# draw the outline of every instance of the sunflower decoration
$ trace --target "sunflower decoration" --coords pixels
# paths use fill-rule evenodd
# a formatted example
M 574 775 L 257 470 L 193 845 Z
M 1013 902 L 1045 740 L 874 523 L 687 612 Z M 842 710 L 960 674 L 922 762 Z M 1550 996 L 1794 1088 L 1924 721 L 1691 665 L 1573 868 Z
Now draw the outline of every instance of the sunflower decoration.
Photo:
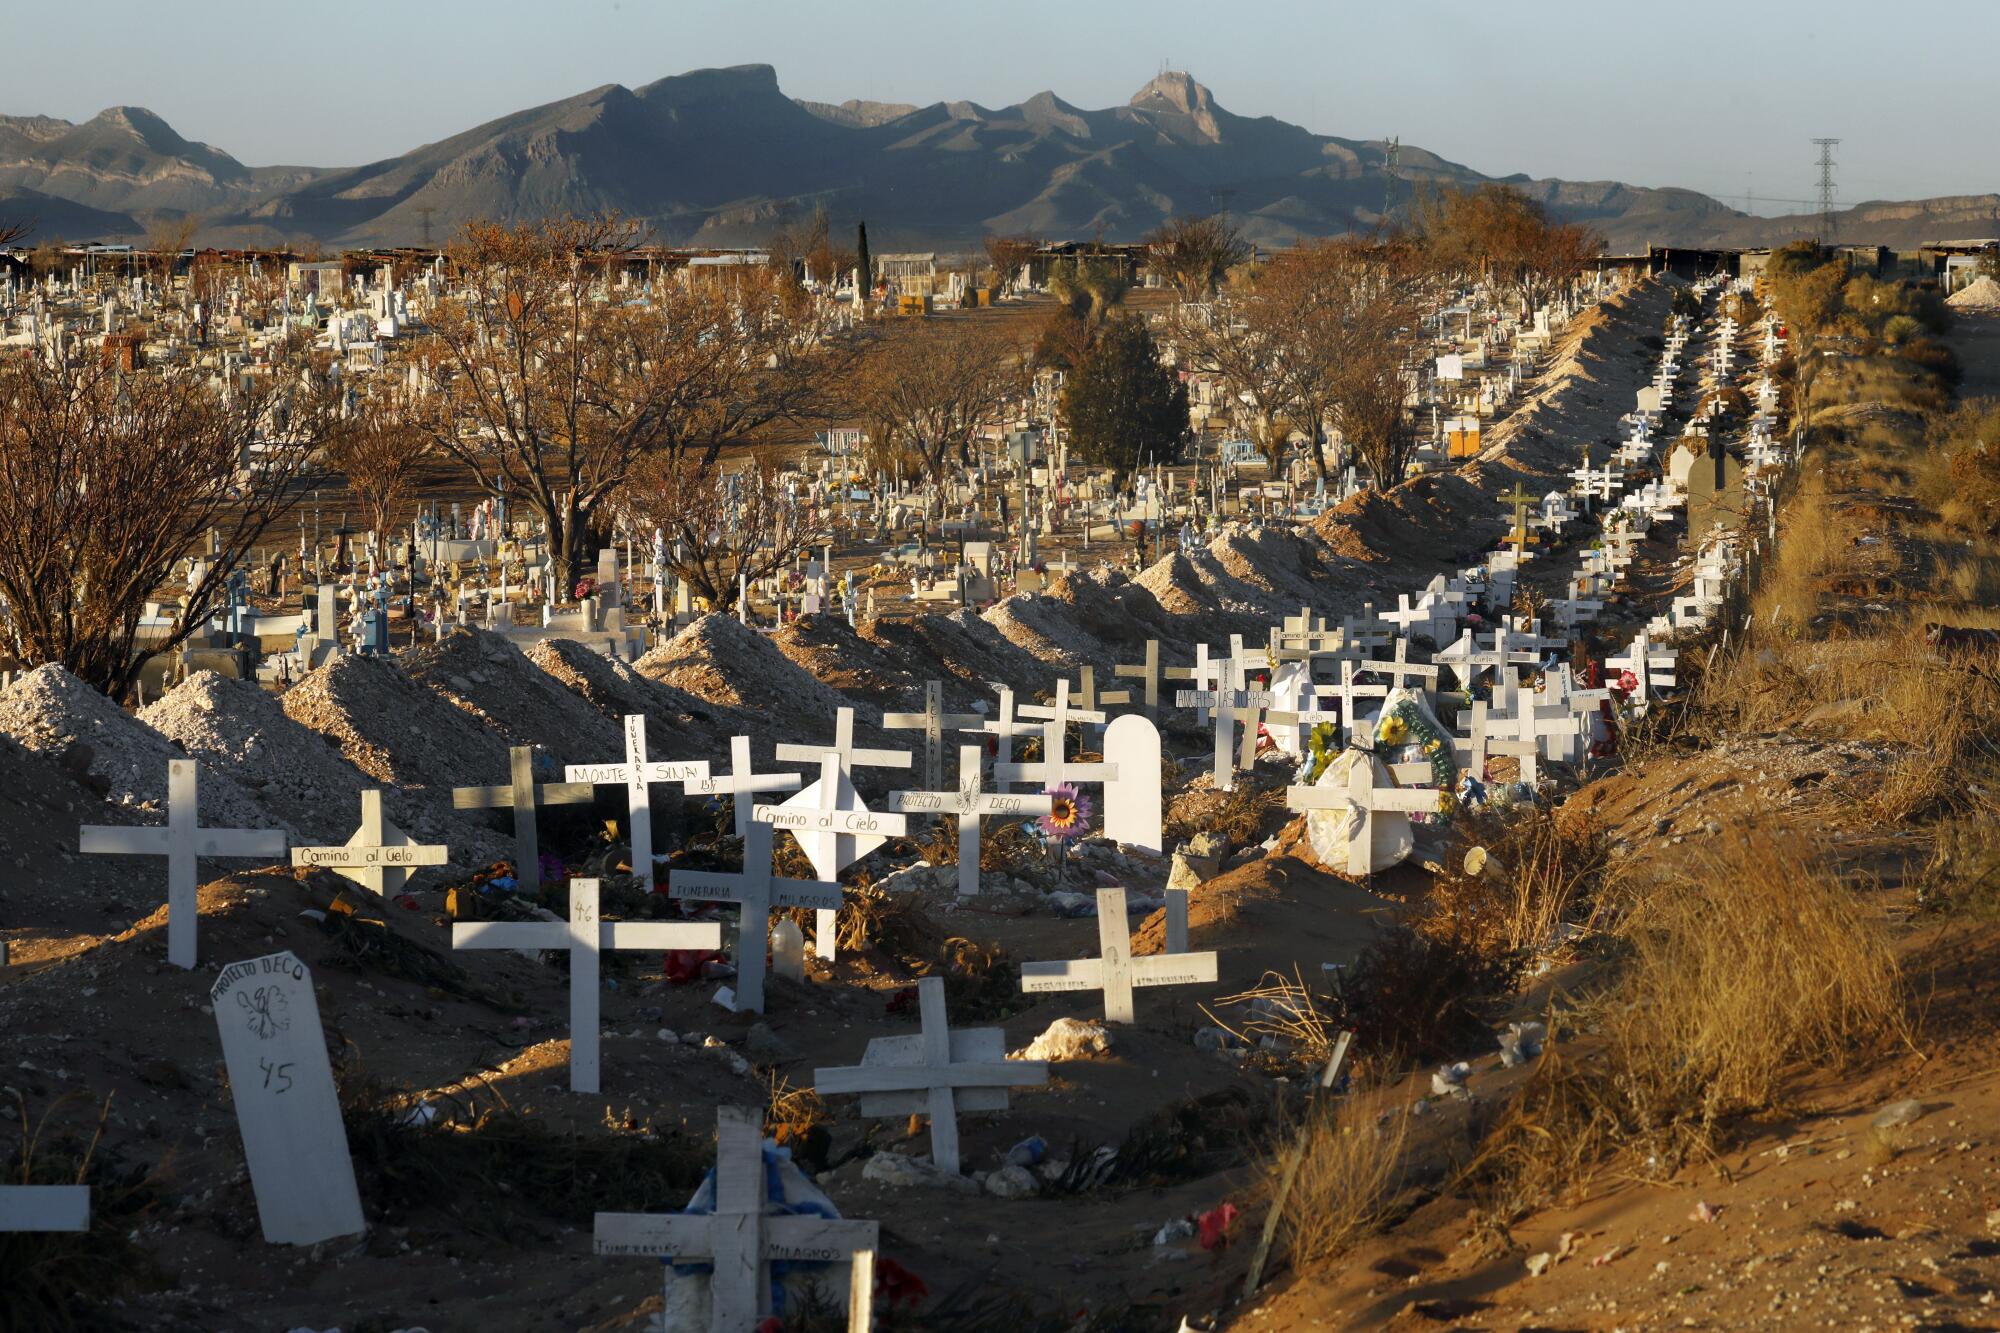
M 1049 839 L 1065 845 L 1081 838 L 1085 834 L 1092 811 L 1089 800 L 1069 784 L 1060 784 L 1046 793 L 1050 800 L 1050 810 L 1037 821 L 1040 831 Z

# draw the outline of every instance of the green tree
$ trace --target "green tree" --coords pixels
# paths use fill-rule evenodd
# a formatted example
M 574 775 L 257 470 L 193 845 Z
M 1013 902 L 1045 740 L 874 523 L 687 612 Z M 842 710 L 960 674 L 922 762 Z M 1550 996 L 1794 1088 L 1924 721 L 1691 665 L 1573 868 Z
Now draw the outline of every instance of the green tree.
M 1069 376 L 1059 400 L 1060 420 L 1078 457 L 1086 463 L 1114 468 L 1120 477 L 1149 462 L 1173 461 L 1189 428 L 1188 393 L 1177 374 L 1161 362 L 1155 341 L 1142 319 L 1127 315 L 1108 322 L 1090 350 Z

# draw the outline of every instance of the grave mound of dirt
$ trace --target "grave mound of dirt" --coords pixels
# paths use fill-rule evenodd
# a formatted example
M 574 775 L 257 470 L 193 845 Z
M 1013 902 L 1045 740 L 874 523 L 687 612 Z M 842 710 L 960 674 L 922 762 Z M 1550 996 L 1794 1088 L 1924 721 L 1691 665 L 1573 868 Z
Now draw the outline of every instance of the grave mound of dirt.
M 900 707 L 910 681 L 923 681 L 935 674 L 934 664 L 897 648 L 888 648 L 861 636 L 839 615 L 818 614 L 798 617 L 770 639 L 783 655 L 818 680 L 852 699 L 863 699 L 879 707 Z
M 1223 607 L 1204 576 L 1190 557 L 1177 550 L 1164 556 L 1138 575 L 1134 582 L 1150 593 L 1165 615 L 1182 618 L 1207 617 L 1223 614 Z
M 331 739 L 287 716 L 276 697 L 250 683 L 203 670 L 140 712 L 140 719 L 204 763 L 204 785 L 209 771 L 226 771 L 307 841 L 324 846 L 344 843 L 359 823 L 359 791 L 379 784 L 344 758 Z M 449 845 L 456 865 L 483 865 L 507 853 L 505 844 L 453 812 L 448 794 L 385 788 L 384 805 L 386 817 L 419 842 Z
M 0 729 L 29 750 L 73 758 L 72 768 L 82 768 L 83 746 L 90 752 L 86 771 L 93 785 L 101 785 L 108 802 L 148 812 L 161 811 L 166 793 L 169 761 L 186 757 L 169 739 L 54 663 L 26 673 L 0 695 Z M 289 823 L 249 792 L 228 769 L 205 764 L 198 777 L 201 823 L 211 827 L 292 829 Z
M 962 682 L 973 697 L 990 698 L 992 684 L 1006 685 L 1023 694 L 1046 686 L 1048 670 L 1039 660 L 1008 639 L 977 612 L 962 607 L 948 615 L 924 615 L 908 621 L 868 621 L 861 626 L 862 637 L 896 654 L 937 663 L 936 679 Z
M 529 660 L 519 647 L 505 637 L 482 630 L 458 629 L 403 656 L 410 677 L 478 720 L 510 746 L 536 746 L 560 763 L 602 762 L 623 754 L 622 732 L 593 707 Z
M 672 639 L 649 652 L 633 665 L 638 674 L 673 686 L 709 703 L 742 709 L 758 718 L 766 729 L 796 738 L 822 735 L 836 709 L 850 702 L 785 655 L 767 636 L 746 627 L 729 615 L 713 613 L 696 620 Z M 856 706 L 858 719 L 875 721 L 876 711 L 864 703 Z
M 506 743 L 479 720 L 418 683 L 393 660 L 345 653 L 304 677 L 282 697 L 285 715 L 334 741 L 347 761 L 376 781 L 404 786 L 441 788 L 493 784 L 505 779 L 510 769 Z
M 620 727 L 626 714 L 640 714 L 670 722 L 694 743 L 719 751 L 727 748 L 727 737 L 740 732 L 746 722 L 736 711 L 716 706 L 673 686 L 640 674 L 632 665 L 599 652 L 575 640 L 549 639 L 537 642 L 524 651 L 527 659 Z

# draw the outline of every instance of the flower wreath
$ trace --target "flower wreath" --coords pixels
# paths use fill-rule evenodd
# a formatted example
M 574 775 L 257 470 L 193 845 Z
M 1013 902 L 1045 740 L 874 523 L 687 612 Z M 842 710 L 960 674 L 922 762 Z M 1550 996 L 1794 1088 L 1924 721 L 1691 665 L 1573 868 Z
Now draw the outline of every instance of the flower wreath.
M 1383 714 L 1376 727 L 1376 743 L 1381 746 L 1395 747 L 1416 744 L 1432 771 L 1433 781 L 1441 796 L 1441 814 L 1449 816 L 1456 802 L 1457 768 L 1452 758 L 1449 742 L 1430 720 L 1419 710 L 1413 700 L 1405 698 Z

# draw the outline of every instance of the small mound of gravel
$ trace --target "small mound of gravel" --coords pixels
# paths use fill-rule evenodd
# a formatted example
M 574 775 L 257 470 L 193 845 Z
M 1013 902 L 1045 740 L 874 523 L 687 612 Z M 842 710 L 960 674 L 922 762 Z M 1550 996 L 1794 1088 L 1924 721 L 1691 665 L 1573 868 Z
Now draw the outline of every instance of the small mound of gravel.
M 736 710 L 709 703 L 671 685 L 640 675 L 632 666 L 574 640 L 545 639 L 526 649 L 527 659 L 619 727 L 629 714 L 642 714 L 666 724 L 666 731 L 652 736 L 653 749 L 660 755 L 715 758 L 727 753 L 729 736 L 746 732 L 751 720 Z M 667 734 L 673 734 L 672 750 L 659 749 Z
M 639 674 L 670 685 L 711 703 L 742 709 L 754 715 L 770 730 L 792 740 L 830 733 L 835 711 L 842 706 L 856 706 L 857 721 L 879 721 L 878 709 L 849 700 L 792 661 L 767 637 L 725 614 L 712 613 L 697 620 L 634 664 Z
M 345 759 L 331 739 L 288 717 L 276 697 L 252 684 L 204 670 L 141 711 L 140 719 L 205 763 L 203 772 L 226 772 L 313 845 L 343 844 L 359 823 L 359 791 L 379 784 Z M 506 844 L 470 820 L 452 813 L 448 793 L 441 802 L 432 791 L 385 788 L 385 812 L 392 822 L 422 843 L 444 843 L 458 866 L 482 865 L 507 854 Z
M 535 664 L 510 639 L 482 630 L 456 629 L 440 641 L 423 645 L 402 657 L 412 679 L 465 712 L 510 746 L 538 746 L 560 765 L 610 761 L 623 757 L 622 731 L 595 708 Z
M 495 784 L 505 781 L 510 770 L 507 742 L 475 718 L 416 682 L 398 663 L 383 658 L 344 654 L 307 675 L 283 695 L 283 710 L 289 718 L 331 739 L 349 763 L 378 782 L 408 787 L 442 788 L 447 802 L 450 787 Z
M 56 664 L 48 664 L 27 673 L 0 694 L 0 729 L 29 750 L 62 758 L 81 744 L 91 751 L 87 771 L 93 780 L 105 785 L 107 801 L 158 817 L 164 809 L 169 761 L 187 757 L 171 740 Z M 297 830 L 238 782 L 228 766 L 203 762 L 199 774 L 200 822 L 209 827 Z

